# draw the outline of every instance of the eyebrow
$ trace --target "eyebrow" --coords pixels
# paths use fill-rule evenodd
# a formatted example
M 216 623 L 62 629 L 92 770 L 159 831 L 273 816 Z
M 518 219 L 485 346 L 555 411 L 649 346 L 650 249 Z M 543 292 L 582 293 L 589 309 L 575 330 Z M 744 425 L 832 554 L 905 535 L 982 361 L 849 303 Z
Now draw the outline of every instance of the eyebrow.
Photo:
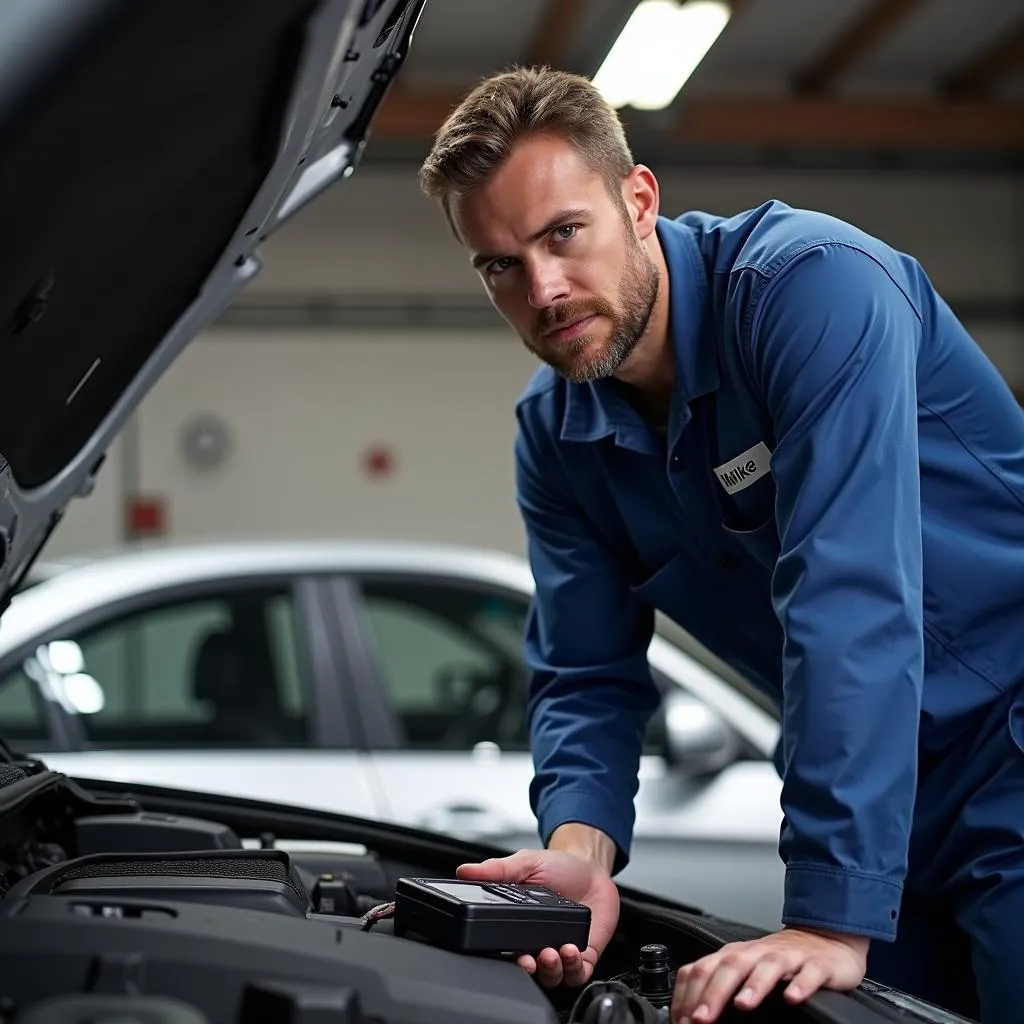
M 574 208 L 561 211 L 553 217 L 540 229 L 529 236 L 528 242 L 535 242 L 566 222 L 582 219 L 587 216 L 589 211 L 584 208 Z M 473 258 L 472 263 L 473 267 L 478 269 L 498 259 L 502 258 L 502 254 L 480 254 Z

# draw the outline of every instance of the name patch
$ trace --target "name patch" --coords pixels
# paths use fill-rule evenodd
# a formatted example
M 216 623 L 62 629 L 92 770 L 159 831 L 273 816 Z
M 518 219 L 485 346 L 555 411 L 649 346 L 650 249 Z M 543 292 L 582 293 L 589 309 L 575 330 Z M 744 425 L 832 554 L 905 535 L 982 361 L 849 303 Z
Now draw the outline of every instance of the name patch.
M 727 493 L 732 495 L 750 486 L 770 471 L 771 452 L 763 441 L 728 462 L 714 469 L 714 473 Z

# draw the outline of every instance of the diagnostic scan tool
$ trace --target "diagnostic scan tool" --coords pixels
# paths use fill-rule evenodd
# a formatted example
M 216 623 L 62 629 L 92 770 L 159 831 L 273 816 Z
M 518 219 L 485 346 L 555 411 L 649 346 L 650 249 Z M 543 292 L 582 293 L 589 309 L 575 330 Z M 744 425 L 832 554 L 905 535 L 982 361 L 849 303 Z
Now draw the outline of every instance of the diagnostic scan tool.
M 570 943 L 584 951 L 588 946 L 591 917 L 590 909 L 542 886 L 456 880 L 405 877 L 397 880 L 393 929 L 396 935 L 419 936 L 433 945 L 464 953 L 487 954 L 535 953 L 547 947 L 557 948 Z

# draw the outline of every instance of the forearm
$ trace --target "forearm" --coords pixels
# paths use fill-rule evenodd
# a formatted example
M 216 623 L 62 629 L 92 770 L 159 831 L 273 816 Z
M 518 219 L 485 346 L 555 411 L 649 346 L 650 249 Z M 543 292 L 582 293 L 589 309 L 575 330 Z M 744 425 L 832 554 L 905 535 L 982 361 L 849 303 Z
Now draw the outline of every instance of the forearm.
M 613 840 L 602 831 L 592 826 L 575 822 L 570 822 L 558 826 L 552 834 L 548 843 L 549 849 L 570 853 L 581 858 L 597 863 L 610 874 L 616 857 L 616 846 Z
M 896 931 L 915 798 L 918 726 L 924 669 L 923 560 L 916 382 L 920 319 L 905 294 L 879 264 L 851 247 L 827 245 L 806 252 L 775 278 L 755 327 L 751 354 L 778 441 L 771 460 L 781 552 L 772 579 L 772 601 L 783 629 L 784 721 L 781 855 L 787 866 L 783 923 L 892 939 Z
M 530 564 L 537 586 L 525 627 L 524 656 L 532 677 L 526 715 L 535 772 L 528 793 L 543 844 L 550 844 L 554 833 L 569 823 L 588 827 L 608 837 L 615 852 L 600 855 L 611 874 L 628 864 L 640 756 L 647 725 L 661 698 L 652 680 L 647 656 L 654 625 L 654 610 L 635 596 L 619 555 L 599 533 L 574 494 L 560 455 L 551 448 L 551 437 L 521 412 L 521 430 L 516 444 L 517 498 L 526 528 Z
M 617 851 L 611 869 L 613 875 L 627 866 L 635 817 L 635 799 L 645 727 L 659 700 L 645 662 L 638 656 L 630 670 L 623 664 L 615 666 L 617 681 L 573 680 L 562 674 L 535 687 L 536 701 L 531 704 L 530 733 L 535 773 L 530 785 L 530 800 L 543 842 L 548 843 L 555 830 L 565 824 L 578 823 L 598 830 L 612 839 Z

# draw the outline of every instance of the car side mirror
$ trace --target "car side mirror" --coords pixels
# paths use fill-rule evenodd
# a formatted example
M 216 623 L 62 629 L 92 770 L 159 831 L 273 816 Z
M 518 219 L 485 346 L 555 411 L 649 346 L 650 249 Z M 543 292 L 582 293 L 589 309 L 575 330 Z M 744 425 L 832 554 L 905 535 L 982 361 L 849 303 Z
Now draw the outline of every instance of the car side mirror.
M 665 760 L 673 767 L 689 776 L 701 776 L 715 773 L 734 761 L 740 752 L 740 738 L 733 728 L 720 714 L 703 702 L 687 694 L 676 692 L 666 696 L 664 702 Z

